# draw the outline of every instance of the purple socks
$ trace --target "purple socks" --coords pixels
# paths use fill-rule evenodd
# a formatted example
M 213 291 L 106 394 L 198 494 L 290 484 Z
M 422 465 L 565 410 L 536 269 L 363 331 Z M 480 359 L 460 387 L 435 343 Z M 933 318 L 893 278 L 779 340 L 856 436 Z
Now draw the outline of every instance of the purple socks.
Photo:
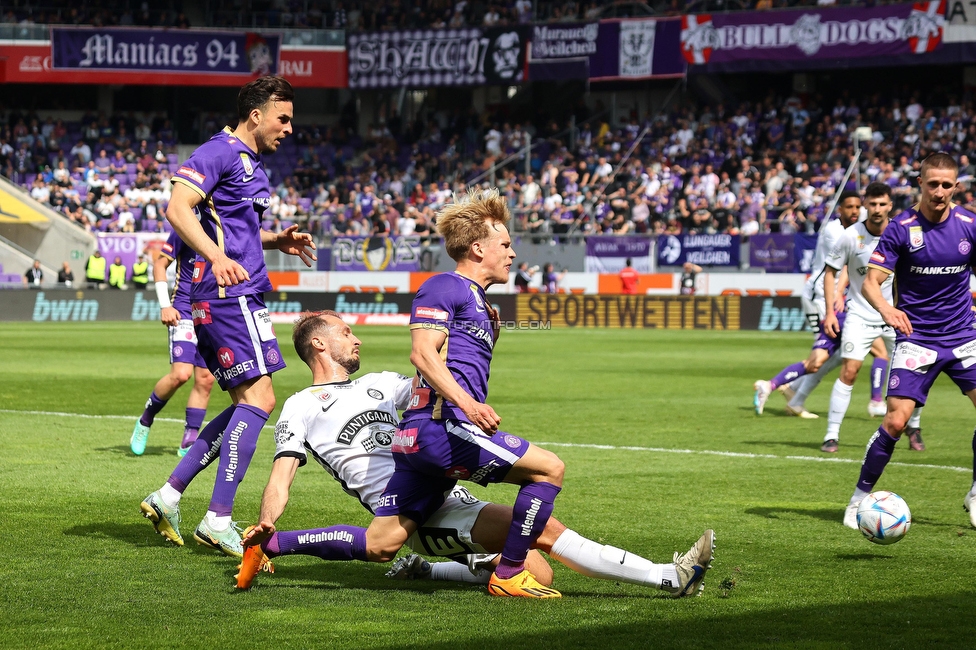
M 143 426 L 150 427 L 153 425 L 154 418 L 165 406 L 168 400 L 163 400 L 156 395 L 154 391 L 153 391 L 146 403 L 144 412 L 140 418 L 140 422 Z
M 774 389 L 784 384 L 789 383 L 808 373 L 803 362 L 798 362 L 783 368 L 771 381 L 771 388 Z
M 182 493 L 197 474 L 208 466 L 219 454 L 223 432 L 235 411 L 236 407 L 231 405 L 211 421 L 201 432 L 187 453 L 179 462 L 167 482 L 175 489 Z
M 534 482 L 523 485 L 519 491 L 514 504 L 512 522 L 506 540 L 500 562 L 495 572 L 500 579 L 509 579 L 523 570 L 526 556 L 531 546 L 543 531 L 552 513 L 554 501 L 561 488 L 547 482 Z
M 866 492 L 871 492 L 882 474 L 893 453 L 897 440 L 889 435 L 883 427 L 879 427 L 878 431 L 869 440 L 864 460 L 861 468 L 860 477 L 857 483 L 857 488 Z
M 260 545 L 262 549 L 269 557 L 294 554 L 311 555 L 329 561 L 345 561 L 354 560 L 367 561 L 366 552 L 366 528 L 338 525 L 333 527 L 298 531 L 277 532 Z
M 888 363 L 886 360 L 875 358 L 872 365 L 871 372 L 871 401 L 881 401 L 883 398 L 882 392 Z
M 224 431 L 223 441 L 220 446 L 220 458 L 212 497 L 209 509 L 217 516 L 230 516 L 238 487 L 245 475 L 250 461 L 255 451 L 258 438 L 262 428 L 269 418 L 269 414 L 258 408 L 247 404 L 239 404 L 235 408 Z M 184 460 L 190 456 L 189 452 Z

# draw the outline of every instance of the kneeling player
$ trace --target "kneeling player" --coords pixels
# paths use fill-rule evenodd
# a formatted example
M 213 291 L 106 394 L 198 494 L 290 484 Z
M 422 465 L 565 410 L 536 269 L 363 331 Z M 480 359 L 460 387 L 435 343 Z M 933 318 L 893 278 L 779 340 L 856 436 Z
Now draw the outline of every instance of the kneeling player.
M 383 493 L 395 467 L 390 447 L 398 420 L 397 411 L 410 401 L 412 380 L 394 373 L 370 373 L 350 382 L 349 376 L 358 370 L 360 342 L 334 311 L 304 315 L 295 325 L 293 336 L 297 352 L 312 370 L 314 385 L 288 398 L 275 429 L 276 453 L 272 472 L 262 500 L 260 522 L 244 533 L 245 552 L 237 587 L 248 588 L 268 558 L 292 554 L 312 555 L 328 560 L 390 561 L 391 557 L 368 553 L 366 528 L 342 526 L 300 531 L 276 531 L 275 524 L 286 506 L 293 477 L 310 454 L 372 513 L 382 503 Z M 709 529 L 685 555 L 676 555 L 673 564 L 656 564 L 620 549 L 588 540 L 551 518 L 534 546 L 583 575 L 652 586 L 677 597 L 699 593 L 712 558 L 714 535 Z M 463 488 L 455 487 L 446 493 L 444 504 L 411 535 L 406 544 L 417 552 L 467 561 L 472 554 L 498 553 L 503 547 L 512 519 L 512 507 L 478 501 Z M 474 576 L 463 566 L 446 563 L 433 569 L 438 576 L 487 583 L 491 572 Z M 531 553 L 527 562 L 546 590 L 552 579 L 552 571 L 538 553 Z

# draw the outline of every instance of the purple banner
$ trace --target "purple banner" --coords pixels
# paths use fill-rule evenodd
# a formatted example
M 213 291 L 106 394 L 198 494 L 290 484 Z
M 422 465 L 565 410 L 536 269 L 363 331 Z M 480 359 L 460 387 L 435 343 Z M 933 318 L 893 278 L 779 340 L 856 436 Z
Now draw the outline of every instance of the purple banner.
M 51 28 L 52 65 L 54 69 L 239 74 L 246 76 L 277 74 L 281 36 L 240 32 L 211 32 L 194 30 L 61 28 Z
M 738 235 L 717 234 L 713 235 L 663 235 L 658 237 L 658 266 L 682 266 L 686 261 L 702 266 L 738 266 L 740 257 L 740 239 Z
M 750 251 L 750 266 L 754 268 L 763 268 L 766 272 L 799 273 L 810 273 L 812 261 L 817 239 L 817 235 L 797 234 L 761 234 L 752 236 L 749 241 Z
M 589 59 L 589 75 L 591 80 L 617 80 L 678 77 L 685 76 L 687 66 L 681 56 L 680 45 L 681 22 L 676 19 L 628 19 L 601 21 L 597 41 L 597 53 Z
M 625 267 L 627 259 L 631 260 L 633 268 L 640 273 L 648 273 L 652 272 L 650 259 L 651 247 L 651 240 L 643 237 L 592 236 L 586 239 L 585 271 L 600 273 L 617 273 Z
M 420 271 L 421 249 L 420 238 L 416 236 L 392 237 L 380 236 L 370 237 L 335 237 L 332 242 L 333 271 Z
M 131 269 L 140 254 L 146 254 L 147 260 L 150 264 L 149 272 L 152 277 L 152 264 L 155 259 L 155 255 L 161 248 L 168 236 L 164 233 L 97 233 L 97 246 L 100 253 L 107 261 L 107 265 L 113 264 L 116 257 L 121 258 L 121 262 L 127 269 L 127 278 L 131 278 Z
M 777 62 L 786 67 L 797 61 L 895 56 L 931 52 L 941 46 L 945 23 L 945 0 L 932 0 L 913 4 L 890 5 L 868 8 L 832 8 L 783 11 L 688 15 L 681 18 L 680 50 L 688 64 L 718 64 L 761 60 Z

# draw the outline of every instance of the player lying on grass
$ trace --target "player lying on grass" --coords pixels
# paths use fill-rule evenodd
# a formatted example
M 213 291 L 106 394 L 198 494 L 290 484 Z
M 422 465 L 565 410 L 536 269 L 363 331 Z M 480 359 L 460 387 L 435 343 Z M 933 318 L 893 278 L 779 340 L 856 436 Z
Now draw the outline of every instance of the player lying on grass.
M 399 549 L 386 549 L 380 553 L 368 551 L 366 528 L 343 526 L 297 531 L 277 531 L 275 525 L 287 503 L 294 476 L 309 454 L 369 510 L 374 512 L 395 469 L 390 446 L 398 420 L 397 409 L 405 407 L 411 398 L 412 380 L 396 373 L 370 373 L 352 381 L 348 378 L 360 368 L 360 343 L 351 330 L 333 311 L 304 315 L 295 325 L 293 337 L 297 353 L 312 369 L 313 385 L 287 399 L 275 429 L 276 453 L 270 478 L 263 496 L 259 523 L 244 532 L 245 551 L 237 586 L 246 589 L 269 558 L 292 554 L 313 555 L 326 560 L 359 560 L 385 563 L 393 559 Z M 675 597 L 700 593 L 713 554 L 714 534 L 709 529 L 686 554 L 676 555 L 672 564 L 656 564 L 626 551 L 587 540 L 551 517 L 534 546 L 582 575 L 643 585 L 660 589 Z M 406 545 L 418 552 L 468 562 L 473 554 L 499 553 L 504 544 L 512 518 L 512 507 L 480 501 L 461 487 L 447 491 L 444 504 L 422 525 L 416 526 Z M 433 570 L 436 576 L 488 583 L 489 571 L 474 578 L 465 566 L 444 563 Z M 545 560 L 533 551 L 526 562 L 545 588 L 552 582 L 552 572 Z M 419 564 L 414 570 L 403 570 L 400 575 L 426 573 Z

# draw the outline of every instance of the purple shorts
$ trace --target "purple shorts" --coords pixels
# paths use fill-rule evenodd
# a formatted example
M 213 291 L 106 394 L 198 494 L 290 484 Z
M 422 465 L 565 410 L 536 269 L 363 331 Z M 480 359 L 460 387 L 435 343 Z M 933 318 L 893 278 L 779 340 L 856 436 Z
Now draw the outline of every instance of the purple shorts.
M 197 367 L 206 368 L 206 364 L 198 349 L 198 340 L 194 328 L 192 320 L 182 318 L 175 327 L 168 327 L 169 335 L 170 364 L 181 363 L 191 364 Z
M 468 480 L 484 485 L 503 481 L 511 468 L 528 450 L 529 442 L 512 434 L 500 431 L 490 436 L 470 423 L 456 420 L 436 420 L 417 418 L 400 422 L 391 448 L 394 457 L 396 469 L 383 495 L 375 516 L 403 515 L 419 523 L 426 521 L 444 502 L 444 494 L 459 480 Z
M 939 374 L 944 373 L 955 382 L 964 394 L 976 388 L 976 334 L 968 333 L 938 341 L 926 340 L 915 337 L 904 338 L 899 334 L 891 361 L 887 396 L 914 400 L 919 405 L 924 405 L 931 387 Z
M 813 345 L 813 349 L 824 349 L 828 354 L 828 356 L 832 356 L 839 350 L 841 343 L 841 336 L 840 334 L 835 338 L 826 334 L 821 326 L 821 328 Z M 842 332 L 847 315 L 846 311 L 842 312 L 835 312 L 838 321 L 839 329 Z
M 247 381 L 286 368 L 275 336 L 268 312 L 261 296 L 249 295 L 231 298 L 194 302 L 192 306 L 193 322 L 198 339 L 198 350 L 222 389 L 226 391 Z

